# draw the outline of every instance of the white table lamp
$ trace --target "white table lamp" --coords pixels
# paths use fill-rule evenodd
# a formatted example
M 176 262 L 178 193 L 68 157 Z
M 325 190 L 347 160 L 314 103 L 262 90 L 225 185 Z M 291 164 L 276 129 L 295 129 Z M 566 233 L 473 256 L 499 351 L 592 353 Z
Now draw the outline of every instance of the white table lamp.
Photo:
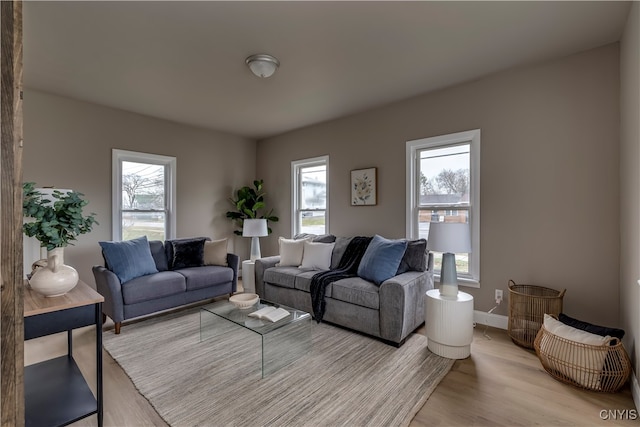
M 251 246 L 251 251 L 250 260 L 254 261 L 257 259 L 261 258 L 259 239 L 259 237 L 263 237 L 268 235 L 267 219 L 245 219 L 243 222 L 243 237 L 252 237 Z
M 430 250 L 443 253 L 442 263 L 440 275 L 440 294 L 447 297 L 457 297 L 458 293 L 458 284 L 455 257 L 455 253 L 467 253 L 471 252 L 471 246 L 469 225 L 466 223 L 431 222 L 430 224 L 427 248 Z

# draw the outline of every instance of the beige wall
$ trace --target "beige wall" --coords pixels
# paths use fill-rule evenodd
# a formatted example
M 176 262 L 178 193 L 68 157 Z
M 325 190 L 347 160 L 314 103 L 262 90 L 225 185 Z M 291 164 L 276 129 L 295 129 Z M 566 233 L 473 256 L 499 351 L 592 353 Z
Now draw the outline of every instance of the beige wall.
M 24 149 L 23 168 L 25 181 L 34 181 L 39 185 L 54 185 L 59 188 L 72 188 L 83 193 L 90 202 L 86 210 L 96 212 L 99 223 L 90 234 L 81 235 L 76 245 L 67 248 L 64 261 L 78 270 L 82 280 L 94 286 L 91 265 L 102 264 L 98 241 L 111 239 L 111 149 L 116 148 L 177 157 L 177 237 L 201 235 L 217 238 L 233 236 L 231 223 L 225 218 L 225 212 L 232 207 L 227 200 L 235 189 L 250 182 L 254 179 L 255 141 L 227 134 L 196 128 L 61 97 L 33 90 L 26 90 L 24 97 Z M 239 238 L 233 238 L 229 249 L 248 256 L 248 245 Z
M 481 128 L 481 289 L 462 288 L 475 296 L 475 309 L 486 311 L 492 308 L 495 287 L 507 290 L 508 280 L 568 289 L 564 300 L 566 313 L 591 321 L 619 325 L 619 58 L 618 43 L 550 62 L 503 72 L 478 80 L 352 116 L 310 127 L 258 142 L 257 153 L 257 176 L 264 179 L 271 193 L 270 202 L 282 219 L 274 228 L 274 236 L 263 239 L 263 254 L 277 253 L 276 235 L 289 236 L 291 232 L 290 203 L 290 161 L 327 154 L 330 158 L 330 231 L 336 235 L 379 234 L 391 238 L 403 237 L 405 233 L 405 143 L 409 140 Z M 351 207 L 349 203 L 349 170 L 364 167 L 378 167 L 379 204 L 372 207 Z M 507 315 L 507 304 L 503 304 L 495 313 Z
M 620 293 L 622 325 L 627 332 L 624 342 L 627 349 L 631 352 L 636 376 L 640 373 L 640 363 L 638 355 L 638 344 L 640 340 L 640 288 L 637 282 L 640 278 L 640 53 L 640 4 L 634 1 L 621 42 L 620 54 L 621 88 L 621 108 L 620 187 L 621 241 L 620 262 L 621 268 Z M 636 405 L 640 404 L 640 397 L 635 393 Z

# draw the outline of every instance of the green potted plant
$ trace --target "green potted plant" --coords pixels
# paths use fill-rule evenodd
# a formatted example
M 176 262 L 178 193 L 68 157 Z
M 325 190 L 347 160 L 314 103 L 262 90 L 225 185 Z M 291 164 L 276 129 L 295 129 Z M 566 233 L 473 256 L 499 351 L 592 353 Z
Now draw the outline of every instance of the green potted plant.
M 264 198 L 266 193 L 263 192 L 264 180 L 253 180 L 253 187 L 245 186 L 237 190 L 236 194 L 236 198 L 229 198 L 230 202 L 234 205 L 236 210 L 227 212 L 226 217 L 231 219 L 240 228 L 233 232 L 237 235 L 242 235 L 242 229 L 245 219 L 266 219 L 268 225 L 269 221 L 276 222 L 280 219 L 273 215 L 273 209 L 266 214 L 260 212 L 266 209 Z M 269 235 L 273 230 L 268 226 Z
M 66 190 L 46 190 L 46 194 L 35 188 L 35 183 L 26 181 L 23 185 L 23 215 L 31 220 L 23 224 L 23 232 L 30 237 L 34 237 L 40 242 L 40 246 L 47 249 L 47 264 L 40 263 L 41 267 L 33 271 L 29 281 L 32 288 L 45 296 L 56 296 L 64 294 L 70 290 L 77 284 L 78 278 L 77 272 L 72 267 L 64 265 L 64 247 L 72 245 L 79 235 L 90 232 L 94 224 L 98 224 L 95 218 L 95 212 L 84 217 L 83 208 L 89 203 L 82 198 L 82 193 Z
M 98 223 L 95 218 L 95 212 L 83 217 L 83 209 L 89 202 L 82 199 L 83 193 L 69 191 L 52 190 L 51 199 L 46 198 L 44 194 L 35 188 L 35 182 L 26 182 L 23 186 L 23 213 L 25 217 L 35 219 L 35 221 L 28 222 L 23 225 L 23 232 L 30 237 L 34 237 L 41 243 L 41 247 L 45 247 L 49 250 L 72 245 L 79 235 L 92 231 L 93 225 Z

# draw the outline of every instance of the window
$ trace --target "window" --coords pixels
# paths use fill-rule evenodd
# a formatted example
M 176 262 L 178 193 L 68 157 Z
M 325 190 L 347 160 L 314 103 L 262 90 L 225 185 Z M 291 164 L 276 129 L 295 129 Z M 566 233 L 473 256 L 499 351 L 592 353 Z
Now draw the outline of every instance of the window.
M 406 154 L 407 166 L 407 204 L 406 233 L 409 238 L 428 238 L 430 222 L 459 222 L 470 223 L 472 253 L 456 254 L 456 267 L 460 282 L 479 285 L 480 279 L 480 152 L 480 130 L 463 132 L 407 142 Z M 442 254 L 435 253 L 435 265 L 434 272 L 439 275 Z
M 163 240 L 175 237 L 175 202 L 176 158 L 172 157 L 134 152 L 114 149 L 112 153 L 113 171 L 112 198 L 113 222 L 113 240 L 125 240 L 145 236 L 150 240 Z
M 320 235 L 328 233 L 328 156 L 320 157 L 292 162 L 292 235 L 306 233 Z

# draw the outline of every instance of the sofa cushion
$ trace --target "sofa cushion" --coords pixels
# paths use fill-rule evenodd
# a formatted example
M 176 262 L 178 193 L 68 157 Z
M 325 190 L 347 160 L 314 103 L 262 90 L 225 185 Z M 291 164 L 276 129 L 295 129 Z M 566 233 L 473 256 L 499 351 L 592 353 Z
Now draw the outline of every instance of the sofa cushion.
M 106 263 L 106 267 L 117 275 L 121 283 L 125 283 L 135 278 L 158 272 L 146 235 L 142 237 L 130 240 L 122 241 L 99 241 Z
M 173 257 L 171 261 L 171 269 L 175 270 L 190 267 L 199 267 L 204 265 L 204 246 L 205 240 L 192 240 L 190 241 L 172 241 L 171 243 L 173 247 Z
M 353 304 L 378 310 L 380 306 L 379 301 L 379 287 L 369 281 L 365 280 L 360 277 L 353 277 L 349 278 L 343 279 L 337 281 L 332 284 L 332 293 L 331 298 Z
M 300 267 L 301 269 L 320 270 L 328 270 L 331 264 L 332 252 L 336 243 L 321 243 L 305 241 L 302 261 Z
M 166 253 L 163 242 L 158 240 L 149 241 L 149 244 L 152 256 L 155 262 L 158 271 L 166 271 L 169 269 L 168 262 L 166 255 Z
M 427 252 L 426 247 L 427 243 L 426 239 L 420 239 L 416 240 L 411 240 L 407 242 L 407 247 L 399 266 L 396 274 L 401 274 L 408 271 L 415 271 L 422 272 L 426 270 L 427 258 Z
M 321 271 L 313 270 L 311 271 L 305 271 L 299 274 L 295 278 L 295 289 L 297 289 L 310 294 L 310 289 L 312 277 Z M 332 294 L 332 284 L 329 284 L 325 290 L 325 295 L 328 299 Z
M 392 240 L 386 239 L 378 235 L 375 235 L 368 246 L 359 265 L 357 273 L 361 278 L 371 281 L 377 285 L 394 276 L 395 276 L 407 246 L 407 240 Z
M 338 266 L 347 247 L 353 238 L 354 237 L 336 237 L 334 249 L 332 254 L 331 269 L 336 269 Z
M 126 305 L 133 304 L 181 293 L 186 291 L 186 286 L 185 277 L 177 272 L 169 271 L 165 271 L 139 277 L 122 284 L 122 288 L 123 300 Z
M 233 281 L 233 271 L 230 267 L 216 266 L 203 266 L 201 267 L 194 267 L 177 270 L 174 271 L 182 275 L 186 278 L 186 290 L 189 291 L 208 287 L 214 284 L 221 284 Z
M 227 247 L 228 239 L 223 239 L 211 241 L 206 241 L 204 244 L 204 258 L 203 256 L 204 265 L 208 265 L 227 266 Z
M 272 267 L 265 270 L 264 275 L 264 281 L 277 286 L 282 287 L 294 289 L 295 287 L 295 280 L 296 276 L 302 272 L 299 268 L 295 267 Z

